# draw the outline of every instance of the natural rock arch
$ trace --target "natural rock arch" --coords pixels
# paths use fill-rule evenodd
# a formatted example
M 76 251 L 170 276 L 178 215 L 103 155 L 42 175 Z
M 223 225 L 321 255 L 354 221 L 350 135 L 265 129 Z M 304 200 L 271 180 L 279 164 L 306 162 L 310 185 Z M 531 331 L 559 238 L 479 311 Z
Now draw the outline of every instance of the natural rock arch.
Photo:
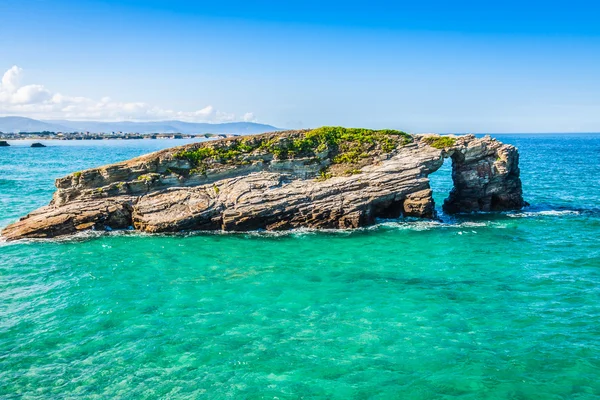
M 515 210 L 527 205 L 522 196 L 522 184 L 520 179 L 519 158 L 518 150 L 513 146 L 502 143 L 488 136 L 478 139 L 473 135 L 467 135 L 458 138 L 452 146 L 440 150 L 440 158 L 434 162 L 426 164 L 425 174 L 427 178 L 441 168 L 446 158 L 451 160 L 453 186 L 448 197 L 444 200 L 442 208 L 448 214 Z M 402 215 L 429 218 L 435 217 L 435 204 L 433 198 L 433 193 L 429 185 L 427 189 L 408 195 L 404 201 Z M 436 135 L 425 135 L 423 139 L 439 137 Z
M 514 146 L 503 144 L 488 137 L 480 140 L 471 140 L 466 146 L 450 150 L 445 154 L 452 159 L 452 171 L 453 187 L 448 198 L 444 201 L 443 208 L 446 213 L 482 212 L 521 209 L 526 204 L 523 200 L 519 166 L 519 153 Z

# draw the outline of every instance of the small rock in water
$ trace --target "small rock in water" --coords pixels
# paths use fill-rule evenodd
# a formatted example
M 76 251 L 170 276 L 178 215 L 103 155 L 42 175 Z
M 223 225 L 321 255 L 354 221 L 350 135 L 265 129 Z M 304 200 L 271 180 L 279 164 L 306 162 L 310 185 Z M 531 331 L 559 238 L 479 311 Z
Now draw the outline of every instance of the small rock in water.
M 6 141 L 0 141 L 0 147 L 7 147 L 11 145 Z
M 47 147 L 44 144 L 36 142 L 31 145 L 32 148 L 36 148 Z

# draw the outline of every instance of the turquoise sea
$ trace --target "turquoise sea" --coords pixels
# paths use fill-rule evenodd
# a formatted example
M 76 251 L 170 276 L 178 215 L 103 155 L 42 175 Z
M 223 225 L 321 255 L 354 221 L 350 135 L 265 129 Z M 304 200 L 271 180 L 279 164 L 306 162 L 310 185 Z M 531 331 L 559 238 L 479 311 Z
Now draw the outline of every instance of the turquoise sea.
M 171 399 L 187 398 L 228 399 L 590 399 L 600 397 L 600 135 L 494 135 L 519 147 L 525 199 L 532 205 L 520 212 L 442 218 L 443 222 L 392 220 L 362 230 L 337 232 L 296 231 L 284 233 L 146 235 L 127 232 L 96 233 L 65 240 L 0 243 L 0 398 Z M 0 149 L 0 228 L 49 201 L 54 190 L 53 180 L 76 170 L 123 160 L 185 141 L 47 142 L 48 148 L 29 148 L 27 142 L 10 142 L 14 146 Z M 450 161 L 431 178 L 439 206 L 451 187 Z

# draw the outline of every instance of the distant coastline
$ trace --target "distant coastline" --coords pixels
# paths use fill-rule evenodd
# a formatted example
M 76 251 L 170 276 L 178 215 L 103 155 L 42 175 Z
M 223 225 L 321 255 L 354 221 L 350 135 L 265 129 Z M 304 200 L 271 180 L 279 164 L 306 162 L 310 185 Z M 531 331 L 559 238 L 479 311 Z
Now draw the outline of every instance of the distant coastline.
M 24 117 L 14 116 L 10 117 L 0 117 L 0 138 L 4 137 L 9 134 L 40 134 L 44 135 L 51 134 L 57 135 L 61 134 L 78 135 L 102 135 L 102 139 L 106 135 L 110 137 L 117 136 L 159 135 L 163 134 L 180 135 L 191 135 L 214 134 L 218 135 L 239 134 L 253 134 L 277 131 L 282 129 L 273 126 L 254 122 L 195 123 L 175 120 L 165 121 L 148 121 L 144 122 L 124 121 L 105 122 L 101 121 L 37 120 Z
M 69 133 L 41 132 L 3 133 L 0 132 L 0 140 L 60 140 L 73 141 L 106 140 L 138 140 L 143 139 L 147 140 L 182 139 L 217 138 L 223 138 L 240 136 L 236 134 L 215 134 L 211 133 L 201 134 L 162 133 L 145 134 L 131 133 L 101 133 L 75 132 Z

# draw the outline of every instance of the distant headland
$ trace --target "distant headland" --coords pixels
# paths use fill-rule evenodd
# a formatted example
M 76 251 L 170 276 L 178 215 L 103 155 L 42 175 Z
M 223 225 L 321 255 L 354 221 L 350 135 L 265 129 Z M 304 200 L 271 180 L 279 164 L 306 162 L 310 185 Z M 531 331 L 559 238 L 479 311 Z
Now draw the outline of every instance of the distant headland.
M 169 121 L 139 122 L 128 121 L 112 122 L 56 120 L 38 120 L 21 117 L 0 117 L 0 139 L 7 140 L 34 139 L 81 140 L 124 139 L 159 139 L 168 138 L 172 139 L 193 138 L 198 136 L 213 137 L 229 137 L 235 135 L 256 134 L 282 130 L 273 126 L 251 122 L 203 123 L 196 123 L 173 120 Z

